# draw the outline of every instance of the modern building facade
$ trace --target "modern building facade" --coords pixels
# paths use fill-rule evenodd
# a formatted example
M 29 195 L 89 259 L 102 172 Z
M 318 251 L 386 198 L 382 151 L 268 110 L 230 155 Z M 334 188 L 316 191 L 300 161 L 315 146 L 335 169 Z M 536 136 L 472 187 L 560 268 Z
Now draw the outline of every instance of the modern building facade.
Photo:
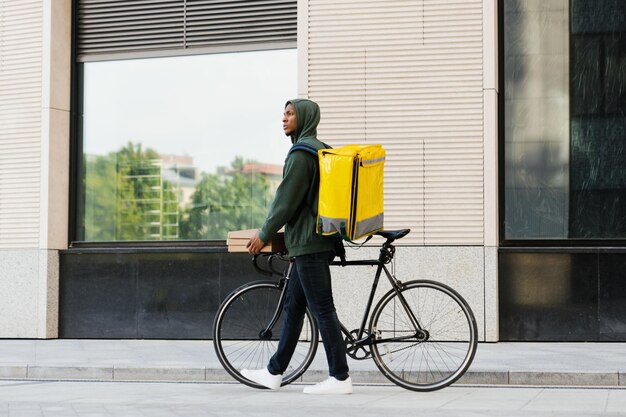
M 386 149 L 385 188 L 385 229 L 411 228 L 411 233 L 399 243 L 393 270 L 400 279 L 434 279 L 451 285 L 469 301 L 478 321 L 480 340 L 626 340 L 626 244 L 626 179 L 626 5 L 620 0 L 348 0 L 251 1 L 169 0 L 0 0 L 0 338 L 208 338 L 219 301 L 236 286 L 257 277 L 246 255 L 226 253 L 226 231 L 259 226 L 275 192 L 277 172 L 290 145 L 279 129 L 284 101 L 300 96 L 318 101 L 323 112 L 318 137 L 334 147 L 352 143 L 382 143 Z M 372 274 L 338 269 L 332 271 L 340 318 L 357 326 Z M 348 248 L 349 258 L 376 256 L 376 247 Z

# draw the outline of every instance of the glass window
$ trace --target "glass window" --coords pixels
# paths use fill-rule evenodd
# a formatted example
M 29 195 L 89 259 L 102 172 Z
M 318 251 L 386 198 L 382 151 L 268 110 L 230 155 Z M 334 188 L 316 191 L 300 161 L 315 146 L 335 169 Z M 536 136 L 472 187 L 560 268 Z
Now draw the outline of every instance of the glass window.
M 291 140 L 282 133 L 281 123 L 284 103 L 297 94 L 297 66 L 296 49 L 86 63 L 81 64 L 82 92 L 82 115 L 79 131 L 82 147 L 81 180 L 78 192 L 77 241 L 137 241 L 158 240 L 225 239 L 228 230 L 260 227 L 282 176 L 282 165 Z
M 556 0 L 538 1 L 504 0 L 504 127 L 505 239 L 603 239 L 626 238 L 626 117 L 626 2 L 613 0 Z
M 570 137 L 571 142 L 570 197 L 571 204 L 569 230 L 569 238 L 626 238 L 626 2 L 613 0 L 571 0 L 571 51 L 570 55 L 571 79 L 570 83 L 571 107 Z

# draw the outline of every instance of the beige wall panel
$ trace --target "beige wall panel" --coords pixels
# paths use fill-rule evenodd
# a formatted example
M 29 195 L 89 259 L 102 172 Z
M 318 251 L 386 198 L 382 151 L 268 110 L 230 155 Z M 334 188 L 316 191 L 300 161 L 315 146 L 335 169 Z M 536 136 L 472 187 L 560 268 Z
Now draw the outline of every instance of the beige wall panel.
M 69 198 L 69 165 L 70 90 L 71 58 L 71 0 L 56 0 L 51 3 L 46 3 L 44 10 L 43 41 L 42 92 L 42 131 L 41 140 L 40 229 L 39 244 L 41 249 L 66 249 L 68 240 Z M 56 276 L 51 271 L 51 280 Z
M 451 1 L 439 0 L 399 0 L 395 1 L 351 0 L 339 2 L 328 0 L 307 0 L 302 7 L 300 33 L 307 33 L 306 41 L 300 40 L 305 56 L 300 62 L 306 64 L 306 79 L 300 85 L 302 94 L 319 102 L 322 108 L 322 120 L 319 130 L 320 138 L 334 146 L 358 142 L 381 142 L 387 150 L 385 181 L 385 228 L 411 227 L 412 233 L 401 243 L 425 245 L 482 245 L 484 240 L 483 223 L 483 19 L 482 0 Z

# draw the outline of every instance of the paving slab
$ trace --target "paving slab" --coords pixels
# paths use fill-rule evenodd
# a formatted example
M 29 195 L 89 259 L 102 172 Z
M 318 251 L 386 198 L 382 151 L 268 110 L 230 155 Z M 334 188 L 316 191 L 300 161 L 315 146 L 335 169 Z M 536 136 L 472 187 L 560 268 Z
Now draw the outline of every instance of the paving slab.
M 196 382 L 206 381 L 227 382 L 233 380 L 222 368 L 215 354 L 212 342 L 204 340 L 78 340 L 60 339 L 44 340 L 0 339 L 0 379 L 136 381 L 173 381 Z M 626 386 L 626 343 L 508 343 L 480 343 L 474 360 L 468 372 L 459 380 L 457 384 L 474 385 L 588 386 Z M 350 359 L 349 364 L 354 382 L 366 384 L 389 384 L 371 359 L 360 361 Z M 299 382 L 310 383 L 325 379 L 327 366 L 321 345 L 315 360 Z

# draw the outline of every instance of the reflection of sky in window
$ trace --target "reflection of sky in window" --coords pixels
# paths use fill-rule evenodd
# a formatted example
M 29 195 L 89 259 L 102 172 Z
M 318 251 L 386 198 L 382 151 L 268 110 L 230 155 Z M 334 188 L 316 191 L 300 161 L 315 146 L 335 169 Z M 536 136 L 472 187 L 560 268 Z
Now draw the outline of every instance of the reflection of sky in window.
M 84 86 L 84 153 L 102 155 L 119 150 L 129 142 L 141 143 L 144 149 L 151 148 L 162 154 L 188 155 L 193 157 L 195 166 L 209 173 L 219 166 L 228 166 L 237 155 L 265 163 L 282 164 L 291 141 L 282 132 L 282 115 L 285 102 L 297 94 L 297 62 L 295 49 L 280 50 L 89 63 L 85 63 Z

